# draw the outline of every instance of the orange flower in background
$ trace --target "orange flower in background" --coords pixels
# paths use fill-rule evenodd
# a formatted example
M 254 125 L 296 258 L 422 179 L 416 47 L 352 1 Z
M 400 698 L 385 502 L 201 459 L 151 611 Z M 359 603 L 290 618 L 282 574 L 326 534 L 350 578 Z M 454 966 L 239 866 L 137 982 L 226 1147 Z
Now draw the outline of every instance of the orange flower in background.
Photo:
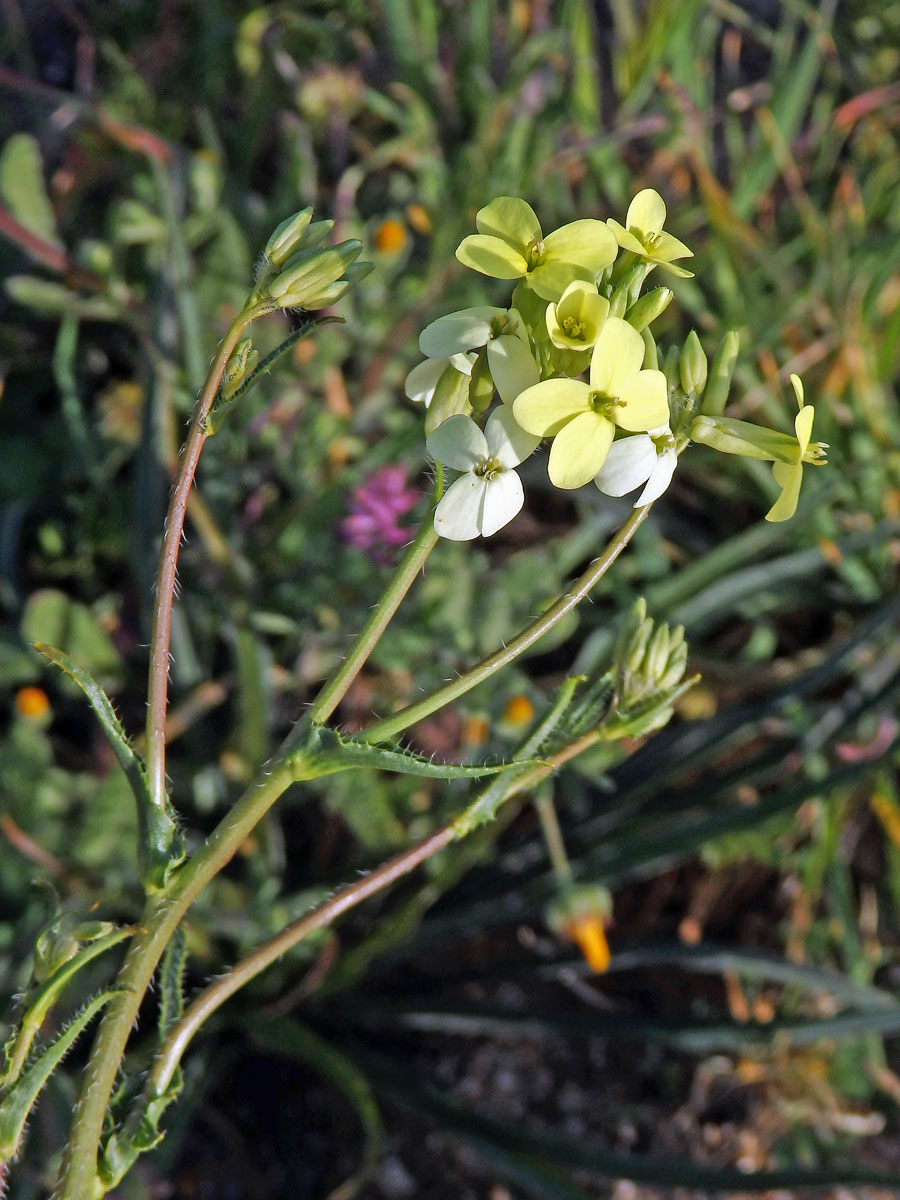
M 30 685 L 21 688 L 17 693 L 15 699 L 15 709 L 19 716 L 31 721 L 41 721 L 50 713 L 50 702 L 45 692 L 39 687 Z
M 524 725 L 534 717 L 534 705 L 526 695 L 518 694 L 509 698 L 504 711 L 504 717 L 506 721 L 518 725 Z
M 609 967 L 611 955 L 603 919 L 597 915 L 589 915 L 574 919 L 567 931 L 569 935 L 578 945 L 586 961 L 592 970 L 597 973 L 604 973 Z
M 405 249 L 408 241 L 408 235 L 405 227 L 402 222 L 395 218 L 387 218 L 376 229 L 374 240 L 376 249 L 379 253 L 388 254 L 396 254 Z

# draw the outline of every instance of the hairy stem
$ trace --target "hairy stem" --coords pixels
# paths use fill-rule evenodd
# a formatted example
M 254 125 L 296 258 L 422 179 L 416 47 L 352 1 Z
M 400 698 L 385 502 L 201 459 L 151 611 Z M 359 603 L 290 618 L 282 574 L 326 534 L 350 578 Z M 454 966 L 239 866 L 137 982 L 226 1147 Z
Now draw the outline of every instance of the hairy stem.
M 194 1000 L 170 1031 L 150 1072 L 146 1092 L 152 1098 L 161 1095 L 169 1085 L 187 1047 L 206 1020 L 231 996 L 313 932 L 328 926 L 342 914 L 401 879 L 458 837 L 456 823 L 450 823 L 393 857 L 365 877 L 341 889 L 326 901 L 270 939 L 204 989 Z M 504 802 L 534 786 L 600 740 L 598 731 L 593 729 L 513 781 Z
M 109 1098 L 118 1075 L 129 1034 L 162 953 L 184 913 L 202 889 L 222 869 L 266 812 L 294 780 L 294 771 L 289 765 L 281 764 L 248 789 L 189 862 L 173 875 L 167 893 L 150 899 L 137 929 L 116 984 L 129 990 L 118 993 L 108 1005 L 86 1069 L 71 1131 L 57 1200 L 92 1200 L 96 1175 L 96 1156 Z
M 443 468 L 437 463 L 430 511 L 374 610 L 355 638 L 346 657 L 332 676 L 323 687 L 306 716 L 311 721 L 326 722 L 343 698 L 393 617 L 438 539 L 431 518 L 431 513 L 443 495 Z
M 388 740 L 464 694 L 513 661 L 551 629 L 579 603 L 606 573 L 627 545 L 653 506 L 648 505 L 634 511 L 612 538 L 602 553 L 574 583 L 572 588 L 506 645 L 461 675 L 416 703 L 405 708 L 395 715 L 373 724 L 357 736 L 361 739 L 373 742 Z
M 151 638 L 146 736 L 146 764 L 151 799 L 159 808 L 165 805 L 166 738 L 165 732 L 171 627 L 178 559 L 188 500 L 200 455 L 207 437 L 203 424 L 217 393 L 225 366 L 243 331 L 258 312 L 245 309 L 232 324 L 219 348 L 197 402 L 187 440 L 182 452 L 179 471 L 168 510 L 156 581 L 156 604 Z

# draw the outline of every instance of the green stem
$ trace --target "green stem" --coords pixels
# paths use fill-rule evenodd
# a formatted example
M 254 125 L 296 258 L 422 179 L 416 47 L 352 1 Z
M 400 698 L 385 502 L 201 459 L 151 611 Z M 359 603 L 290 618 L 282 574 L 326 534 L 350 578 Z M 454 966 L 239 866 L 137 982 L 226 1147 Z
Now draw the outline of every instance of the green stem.
M 393 617 L 438 539 L 429 513 L 377 605 L 355 639 L 345 659 L 323 687 L 306 716 L 307 721 L 326 722 L 346 693 Z M 440 464 L 435 464 L 436 475 L 432 498 L 432 511 L 443 495 L 443 469 Z
M 566 850 L 551 791 L 541 791 L 535 798 L 534 803 L 537 810 L 548 852 L 557 882 L 562 889 L 571 884 L 573 877 L 572 868 Z
M 648 505 L 634 511 L 612 538 L 602 553 L 574 583 L 572 588 L 506 645 L 458 677 L 416 703 L 403 709 L 394 716 L 375 723 L 358 735 L 361 739 L 372 742 L 386 741 L 458 698 L 512 662 L 551 629 L 577 605 L 606 573 L 627 545 L 652 508 Z
M 206 884 L 223 868 L 265 813 L 295 779 L 291 766 L 280 764 L 246 792 L 187 864 L 176 872 L 166 894 L 149 900 L 116 984 L 129 990 L 117 994 L 107 1007 L 85 1072 L 69 1140 L 56 1200 L 94 1200 L 96 1174 L 96 1156 L 110 1095 L 116 1082 L 126 1044 L 144 996 L 163 951 L 186 910 Z
M 145 1092 L 151 1099 L 160 1096 L 168 1087 L 188 1045 L 205 1021 L 231 996 L 312 933 L 329 925 L 342 914 L 389 886 L 459 838 L 458 823 L 454 820 L 388 861 L 363 878 L 341 889 L 317 908 L 288 926 L 206 987 L 195 999 L 169 1033 L 153 1065 Z M 599 731 L 591 730 L 511 782 L 503 803 L 537 785 L 556 770 L 596 744 Z

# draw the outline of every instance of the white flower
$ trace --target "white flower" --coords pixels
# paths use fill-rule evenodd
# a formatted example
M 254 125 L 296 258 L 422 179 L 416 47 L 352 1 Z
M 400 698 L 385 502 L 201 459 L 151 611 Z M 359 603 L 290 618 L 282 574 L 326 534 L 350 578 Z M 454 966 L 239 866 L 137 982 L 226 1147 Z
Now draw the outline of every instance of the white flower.
M 515 517 L 524 503 L 524 494 L 521 482 L 514 468 L 532 453 L 540 441 L 539 437 L 526 433 L 515 422 L 511 409 L 505 406 L 494 410 L 483 432 L 474 421 L 463 415 L 451 416 L 429 435 L 426 442 L 429 453 L 439 462 L 463 473 L 448 489 L 435 511 L 434 524 L 438 534 L 450 540 L 465 541 L 481 536 L 491 536 Z
M 660 497 L 668 487 L 677 464 L 677 456 L 674 439 L 668 426 L 659 428 L 615 441 L 612 445 L 603 466 L 593 481 L 601 492 L 611 496 L 622 496 L 645 484 L 633 508 L 644 507 Z
M 419 339 L 420 351 L 430 358 L 449 356 L 486 347 L 487 360 L 495 386 L 503 402 L 510 405 L 521 391 L 538 383 L 541 376 L 533 355 L 526 326 L 518 310 L 484 306 L 453 312 L 429 324 L 422 332 Z
M 449 365 L 464 375 L 471 375 L 472 367 L 476 356 L 472 354 L 452 354 L 454 355 L 438 358 L 428 358 L 410 371 L 405 380 L 405 394 L 412 401 L 423 404 L 427 410 L 433 398 L 439 380 Z

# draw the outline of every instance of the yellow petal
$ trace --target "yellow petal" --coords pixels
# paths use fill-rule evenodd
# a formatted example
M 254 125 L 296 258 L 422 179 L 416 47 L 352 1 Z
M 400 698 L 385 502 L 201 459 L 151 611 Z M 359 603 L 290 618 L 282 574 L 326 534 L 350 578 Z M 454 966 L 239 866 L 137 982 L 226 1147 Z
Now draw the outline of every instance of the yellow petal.
M 641 191 L 631 200 L 626 217 L 626 226 L 630 232 L 638 232 L 638 235 L 661 232 L 666 218 L 666 206 L 660 195 L 653 189 L 648 188 Z
M 802 467 L 799 463 L 795 466 L 776 462 L 773 466 L 773 475 L 776 481 L 782 488 L 782 493 L 766 515 L 765 519 L 770 522 L 781 522 L 790 519 L 796 511 L 802 478 Z
M 644 358 L 645 348 L 641 335 L 630 325 L 620 318 L 610 317 L 605 322 L 600 332 L 591 358 L 590 379 L 591 388 L 608 397 L 619 396 L 626 385 L 639 371 Z
M 456 251 L 456 257 L 462 264 L 491 277 L 501 279 L 513 279 L 525 275 L 528 266 L 523 255 L 506 242 L 496 237 L 476 234 L 465 237 Z
M 479 233 L 496 237 L 518 249 L 525 250 L 532 239 L 540 241 L 542 234 L 541 227 L 537 217 L 530 205 L 519 197 L 503 196 L 496 198 L 476 214 L 476 227 Z
M 809 405 L 802 407 L 795 420 L 795 431 L 800 447 L 800 451 L 801 459 L 808 446 L 811 438 L 814 416 L 814 406 Z
M 582 219 L 568 224 L 549 234 L 544 240 L 545 251 L 548 259 L 578 264 L 592 273 L 599 272 L 614 261 L 617 251 L 616 238 L 605 222 L 593 219 Z
M 612 443 L 615 429 L 614 425 L 599 413 L 583 413 L 567 423 L 556 436 L 551 447 L 548 466 L 548 473 L 552 484 L 563 489 L 575 489 L 590 482 L 603 465 Z
M 586 383 L 575 380 L 558 379 L 544 381 L 522 391 L 513 401 L 513 414 L 518 424 L 528 432 L 542 436 L 554 436 L 568 422 L 580 415 L 590 411 L 590 390 Z
M 642 432 L 666 425 L 669 419 L 668 392 L 665 376 L 660 370 L 640 370 L 618 394 L 625 405 L 615 410 L 614 419 L 617 426 L 630 432 Z

